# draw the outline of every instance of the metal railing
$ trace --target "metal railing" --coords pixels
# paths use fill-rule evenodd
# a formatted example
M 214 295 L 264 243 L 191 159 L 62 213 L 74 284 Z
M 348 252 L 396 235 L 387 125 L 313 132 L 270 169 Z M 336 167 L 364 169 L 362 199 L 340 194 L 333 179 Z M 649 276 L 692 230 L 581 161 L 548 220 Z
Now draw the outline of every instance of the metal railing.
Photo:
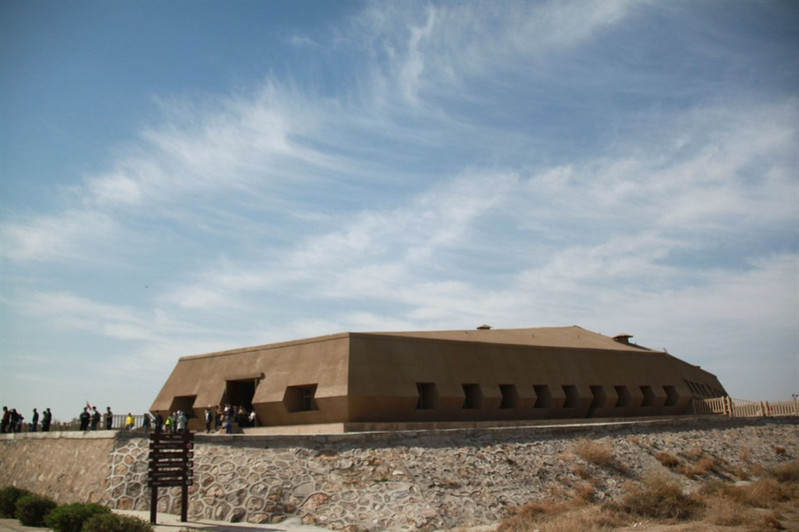
M 730 417 L 767 417 L 790 416 L 799 416 L 799 400 L 783 401 L 777 402 L 744 400 L 725 396 L 716 398 L 700 399 L 694 398 L 692 402 L 692 410 L 694 414 L 703 415 L 724 415 Z

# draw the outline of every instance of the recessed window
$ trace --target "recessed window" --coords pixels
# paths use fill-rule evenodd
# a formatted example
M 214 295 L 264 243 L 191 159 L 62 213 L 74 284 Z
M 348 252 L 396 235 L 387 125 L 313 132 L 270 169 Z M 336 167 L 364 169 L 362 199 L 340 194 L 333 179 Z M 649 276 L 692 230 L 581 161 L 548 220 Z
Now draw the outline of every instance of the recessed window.
M 512 384 L 499 385 L 502 397 L 500 405 L 500 409 L 512 409 L 517 407 L 518 401 L 518 392 L 516 386 Z
M 418 399 L 416 409 L 434 409 L 436 405 L 438 395 L 435 383 L 417 383 Z
M 664 385 L 663 387 L 665 394 L 666 392 L 666 397 L 665 406 L 676 406 L 678 402 L 679 396 L 677 392 L 675 387 L 670 385 Z
M 618 397 L 616 402 L 615 407 L 625 407 L 629 406 L 630 402 L 630 395 L 628 390 L 626 386 L 622 385 L 614 386 L 614 388 Z
M 289 412 L 313 411 L 318 409 L 315 400 L 315 393 L 317 388 L 317 384 L 293 386 L 287 386 L 283 402 Z
M 563 408 L 574 408 L 578 406 L 579 395 L 577 391 L 576 386 L 572 385 L 564 385 L 562 387 L 566 398 L 563 405 Z
M 641 386 L 640 389 L 644 396 L 641 405 L 643 407 L 649 407 L 654 405 L 655 401 L 655 395 L 651 387 L 652 386 Z
M 602 386 L 600 385 L 591 385 L 590 389 L 593 398 L 591 403 L 590 408 L 603 408 L 605 404 L 606 400 L 606 395 Z
M 536 394 L 536 400 L 534 408 L 551 408 L 552 398 L 548 385 L 534 385 L 534 390 Z
M 479 384 L 463 384 L 464 398 L 463 409 L 479 409 L 482 401 L 482 392 Z
M 174 397 L 170 407 L 170 412 L 175 412 L 179 410 L 183 412 L 187 418 L 191 418 L 195 417 L 193 409 L 194 403 L 196 398 L 196 394 L 191 396 L 178 396 Z

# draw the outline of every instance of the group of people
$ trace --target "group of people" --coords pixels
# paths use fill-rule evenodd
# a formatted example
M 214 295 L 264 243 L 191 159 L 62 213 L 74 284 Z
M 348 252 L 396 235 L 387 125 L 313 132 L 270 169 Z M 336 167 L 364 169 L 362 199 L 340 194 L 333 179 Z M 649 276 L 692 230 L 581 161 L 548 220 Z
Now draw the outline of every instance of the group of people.
M 248 413 L 245 407 L 241 406 L 233 406 L 228 404 L 224 408 L 221 406 L 205 408 L 205 423 L 206 433 L 210 433 L 212 425 L 216 433 L 223 427 L 226 434 L 231 434 L 234 422 L 240 427 L 254 427 L 256 422 L 256 416 L 255 411 Z
M 204 417 L 206 433 L 218 432 L 224 428 L 224 432 L 228 434 L 232 433 L 234 424 L 241 428 L 256 426 L 256 415 L 254 411 L 249 413 L 245 407 L 229 405 L 206 408 Z M 40 414 L 34 407 L 30 422 L 26 425 L 22 414 L 15 409 L 3 406 L 2 425 L 0 429 L 2 433 L 22 432 L 27 428 L 27 432 L 49 432 L 53 419 L 50 407 Z M 140 428 L 146 432 L 153 430 L 157 433 L 168 433 L 179 434 L 188 430 L 188 414 L 179 409 L 165 418 L 158 412 L 154 417 L 148 411 L 143 414 Z M 114 430 L 114 415 L 108 406 L 103 414 L 94 406 L 87 404 L 78 417 L 79 431 Z M 130 411 L 124 419 L 124 430 L 131 431 L 136 430 L 136 419 Z
M 0 432 L 5 433 L 15 433 L 22 432 L 25 427 L 24 420 L 24 416 L 14 408 L 9 410 L 7 406 L 3 406 L 3 410 L 2 421 L 0 425 Z M 52 414 L 49 407 L 41 414 L 41 432 L 49 432 L 52 421 Z M 28 432 L 36 432 L 39 428 L 40 414 L 34 407 L 31 419 L 27 426 Z
M 172 434 L 181 434 L 186 432 L 188 424 L 188 418 L 185 412 L 179 410 L 169 415 L 165 420 L 160 413 L 155 416 L 155 432 L 160 433 L 164 432 Z
M 106 407 L 106 411 L 101 415 L 96 406 L 91 406 L 87 404 L 78 417 L 79 423 L 79 430 L 83 431 L 110 430 L 114 429 L 114 415 L 110 407 Z M 129 412 L 124 420 L 124 429 L 130 431 L 135 430 L 135 419 L 132 413 Z M 149 413 L 144 413 L 143 428 L 149 430 L 151 419 Z

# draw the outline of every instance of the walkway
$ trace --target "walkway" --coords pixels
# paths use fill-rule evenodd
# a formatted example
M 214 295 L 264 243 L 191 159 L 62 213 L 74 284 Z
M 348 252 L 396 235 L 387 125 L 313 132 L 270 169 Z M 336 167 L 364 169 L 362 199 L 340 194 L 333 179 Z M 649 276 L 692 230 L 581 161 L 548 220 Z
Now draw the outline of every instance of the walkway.
M 157 517 L 157 523 L 154 527 L 155 532 L 179 532 L 184 530 L 210 532 L 243 532 L 264 531 L 287 532 L 329 532 L 329 529 L 314 526 L 304 525 L 296 518 L 291 518 L 276 524 L 227 523 L 209 520 L 190 521 L 183 523 L 178 515 L 159 513 Z M 50 529 L 22 526 L 16 519 L 0 519 L 0 532 L 45 532 Z M 137 517 L 145 521 L 149 521 L 149 511 L 114 511 L 118 513 Z

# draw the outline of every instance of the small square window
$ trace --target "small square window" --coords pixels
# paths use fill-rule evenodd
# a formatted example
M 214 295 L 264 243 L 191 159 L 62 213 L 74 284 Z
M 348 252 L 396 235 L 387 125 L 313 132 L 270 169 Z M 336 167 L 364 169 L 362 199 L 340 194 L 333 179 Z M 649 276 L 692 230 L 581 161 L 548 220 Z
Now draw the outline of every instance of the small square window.
M 317 387 L 317 383 L 312 385 L 290 386 L 286 388 L 283 402 L 289 412 L 313 411 L 318 409 L 315 400 L 315 394 Z
M 500 405 L 500 409 L 511 409 L 516 408 L 518 401 L 518 392 L 515 384 L 501 384 L 499 386 L 502 397 Z
M 479 409 L 482 401 L 482 392 L 479 384 L 463 384 L 464 398 L 463 409 Z
M 434 409 L 436 406 L 438 395 L 435 383 L 417 383 L 418 399 L 416 409 Z
M 534 390 L 536 394 L 536 400 L 534 408 L 550 408 L 552 403 L 552 398 L 551 394 L 547 385 L 534 385 Z

